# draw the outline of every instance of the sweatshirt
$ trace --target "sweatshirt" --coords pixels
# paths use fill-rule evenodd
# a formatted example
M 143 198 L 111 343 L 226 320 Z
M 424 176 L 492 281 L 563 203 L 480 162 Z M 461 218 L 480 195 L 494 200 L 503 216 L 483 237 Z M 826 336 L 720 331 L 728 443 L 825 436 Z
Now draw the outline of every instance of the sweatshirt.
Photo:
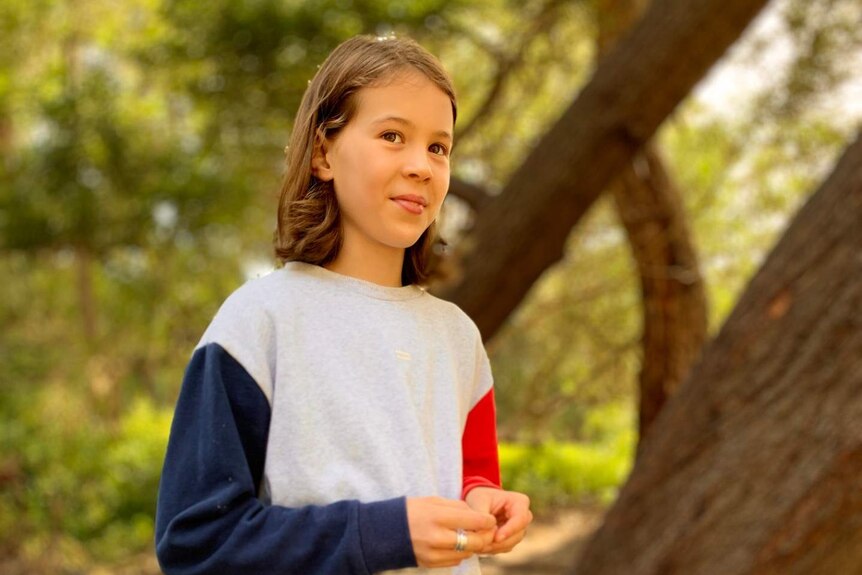
M 156 519 L 156 552 L 165 574 L 366 574 L 390 571 L 461 575 L 480 573 L 475 555 L 453 569 L 417 570 L 406 515 L 406 497 L 437 496 L 458 500 L 475 485 L 500 486 L 491 369 L 477 327 L 462 310 L 417 286 L 387 287 L 339 274 L 311 264 L 290 261 L 283 268 L 244 284 L 224 302 L 191 355 L 176 406 L 159 491 Z

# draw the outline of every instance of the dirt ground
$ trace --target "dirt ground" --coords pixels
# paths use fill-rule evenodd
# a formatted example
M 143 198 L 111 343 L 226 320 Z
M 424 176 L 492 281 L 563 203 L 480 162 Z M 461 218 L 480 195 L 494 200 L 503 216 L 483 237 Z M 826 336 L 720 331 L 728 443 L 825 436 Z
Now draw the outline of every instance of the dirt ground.
M 482 558 L 481 562 L 483 575 L 562 575 L 570 571 L 582 545 L 600 524 L 603 515 L 601 509 L 581 508 L 559 510 L 549 515 L 536 518 L 529 529 L 525 538 L 517 548 L 508 554 Z

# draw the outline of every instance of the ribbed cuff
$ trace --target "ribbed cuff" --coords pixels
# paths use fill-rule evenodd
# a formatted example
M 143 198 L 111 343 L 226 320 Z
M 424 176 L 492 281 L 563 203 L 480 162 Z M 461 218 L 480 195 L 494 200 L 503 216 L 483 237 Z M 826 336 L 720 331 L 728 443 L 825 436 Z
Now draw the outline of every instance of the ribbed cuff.
M 358 517 L 362 550 L 369 573 L 417 566 L 408 526 L 405 496 L 392 499 L 369 503 L 360 504 Z
M 477 487 L 489 487 L 497 489 L 502 489 L 501 485 L 499 485 L 488 479 L 480 476 L 472 476 L 464 478 L 463 486 L 461 496 L 461 500 L 465 499 L 470 490 Z

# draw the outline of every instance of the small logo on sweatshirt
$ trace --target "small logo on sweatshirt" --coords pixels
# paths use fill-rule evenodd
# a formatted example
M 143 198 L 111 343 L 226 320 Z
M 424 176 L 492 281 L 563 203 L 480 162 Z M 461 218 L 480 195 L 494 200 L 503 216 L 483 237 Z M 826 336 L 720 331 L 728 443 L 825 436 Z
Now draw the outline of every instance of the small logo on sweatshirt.
M 412 358 L 410 354 L 408 352 L 400 350 L 395 350 L 396 357 L 401 360 L 410 361 Z

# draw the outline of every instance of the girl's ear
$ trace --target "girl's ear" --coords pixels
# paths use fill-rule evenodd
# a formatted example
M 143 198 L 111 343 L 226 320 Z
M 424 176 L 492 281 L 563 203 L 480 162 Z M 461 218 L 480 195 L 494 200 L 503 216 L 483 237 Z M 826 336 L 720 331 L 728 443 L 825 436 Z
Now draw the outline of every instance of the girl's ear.
M 315 142 L 311 162 L 311 172 L 319 181 L 328 181 L 332 180 L 334 176 L 330 165 L 327 159 L 327 143 L 325 139 L 318 137 Z

